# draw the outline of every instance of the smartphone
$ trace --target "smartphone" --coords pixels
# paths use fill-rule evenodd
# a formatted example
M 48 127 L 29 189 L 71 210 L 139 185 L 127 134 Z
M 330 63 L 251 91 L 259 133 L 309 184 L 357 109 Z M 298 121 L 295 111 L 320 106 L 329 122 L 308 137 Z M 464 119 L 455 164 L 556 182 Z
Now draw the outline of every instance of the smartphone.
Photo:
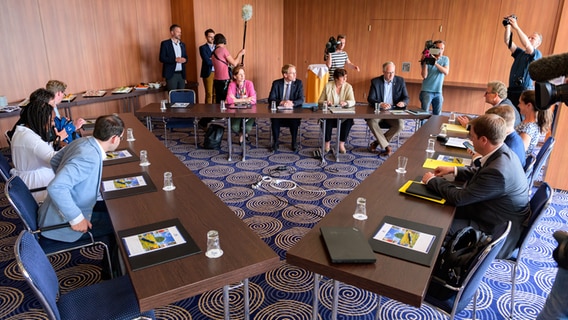
M 465 141 L 464 143 L 463 141 L 463 144 L 465 147 L 473 152 L 474 152 L 474 147 L 469 141 Z

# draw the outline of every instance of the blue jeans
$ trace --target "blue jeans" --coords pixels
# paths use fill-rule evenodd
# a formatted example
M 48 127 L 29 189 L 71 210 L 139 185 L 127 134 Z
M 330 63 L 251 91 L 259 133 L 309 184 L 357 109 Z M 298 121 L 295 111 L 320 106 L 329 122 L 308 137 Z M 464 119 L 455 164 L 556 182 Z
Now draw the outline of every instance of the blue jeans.
M 556 278 L 549 294 L 546 300 L 544 307 L 538 315 L 537 320 L 558 319 L 568 319 L 568 269 L 558 268 Z
M 443 98 L 442 94 L 437 92 L 433 92 L 421 91 L 420 94 L 421 108 L 426 111 L 429 111 L 430 105 L 432 105 L 432 111 L 433 115 L 440 115 L 442 110 Z

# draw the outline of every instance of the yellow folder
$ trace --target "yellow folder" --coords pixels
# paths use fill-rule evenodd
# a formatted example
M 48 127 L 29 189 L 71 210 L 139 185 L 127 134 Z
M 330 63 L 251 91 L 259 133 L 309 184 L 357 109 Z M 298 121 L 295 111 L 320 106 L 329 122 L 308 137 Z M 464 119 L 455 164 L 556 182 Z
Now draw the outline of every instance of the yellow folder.
M 415 181 L 410 180 L 404 184 L 398 191 L 409 195 L 424 199 L 441 204 L 444 204 L 446 201 L 446 199 L 440 199 L 442 200 L 435 199 L 428 197 L 419 195 L 412 193 L 408 193 L 406 192 L 408 188 L 413 184 L 411 183 L 420 183 Z

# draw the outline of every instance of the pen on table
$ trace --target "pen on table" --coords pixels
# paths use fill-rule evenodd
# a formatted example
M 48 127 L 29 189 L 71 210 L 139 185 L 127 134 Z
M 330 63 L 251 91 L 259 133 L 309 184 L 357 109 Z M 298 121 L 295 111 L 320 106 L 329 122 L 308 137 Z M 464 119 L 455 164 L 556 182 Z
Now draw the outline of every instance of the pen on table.
M 152 244 L 155 244 L 155 242 L 151 240 L 145 238 L 141 238 L 141 240 Z

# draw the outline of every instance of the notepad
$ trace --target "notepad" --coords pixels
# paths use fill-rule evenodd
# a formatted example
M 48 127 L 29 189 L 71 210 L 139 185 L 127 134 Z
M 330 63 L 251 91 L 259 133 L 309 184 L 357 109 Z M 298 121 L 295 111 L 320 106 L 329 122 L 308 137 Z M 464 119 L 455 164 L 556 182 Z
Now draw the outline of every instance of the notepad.
M 404 184 L 399 190 L 399 192 L 403 193 L 424 199 L 438 203 L 443 204 L 447 201 L 440 196 L 440 195 L 429 189 L 424 184 L 414 181 L 410 180 Z
M 373 263 L 376 261 L 376 257 L 370 245 L 359 230 L 353 227 L 321 227 L 320 231 L 329 254 L 332 263 Z
M 446 128 L 447 135 L 451 136 L 462 137 L 467 137 L 469 133 L 469 131 L 464 127 L 458 124 L 446 124 L 442 125 Z
M 333 113 L 342 114 L 351 114 L 355 113 L 355 108 L 353 107 L 346 108 L 340 107 L 330 107 L 329 110 L 330 111 Z

